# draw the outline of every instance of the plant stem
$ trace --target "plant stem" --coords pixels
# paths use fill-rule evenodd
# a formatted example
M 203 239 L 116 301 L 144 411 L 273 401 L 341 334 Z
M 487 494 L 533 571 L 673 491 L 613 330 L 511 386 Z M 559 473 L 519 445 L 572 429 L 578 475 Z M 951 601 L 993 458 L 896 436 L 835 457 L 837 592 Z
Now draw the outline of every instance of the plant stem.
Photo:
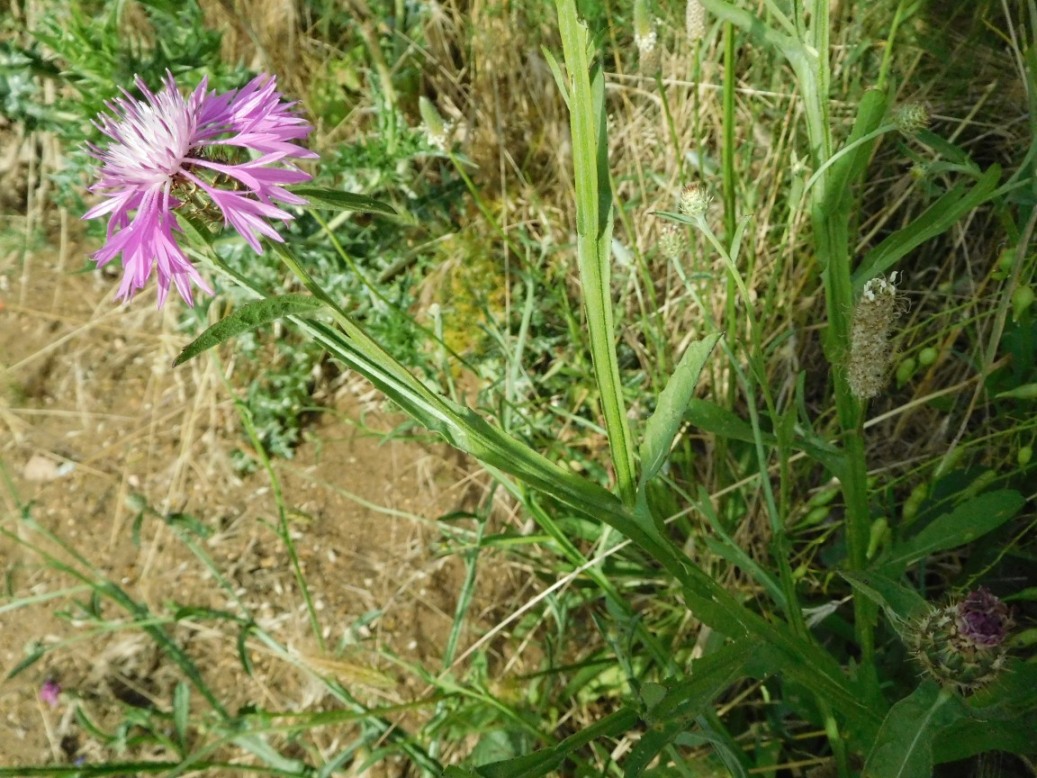
M 823 345 L 832 370 L 837 412 L 845 457 L 842 485 L 846 510 L 846 529 L 849 569 L 858 571 L 865 566 L 870 523 L 867 495 L 867 479 L 861 407 L 851 392 L 844 367 L 850 342 L 853 299 L 850 265 L 848 198 L 829 186 L 833 168 L 825 166 L 834 154 L 828 107 L 829 56 L 828 0 L 813 0 L 808 45 L 792 62 L 802 90 L 809 139 L 815 170 L 825 170 L 816 181 L 810 194 L 810 207 L 817 257 L 821 260 L 828 324 Z M 856 631 L 863 665 L 871 667 L 874 659 L 873 627 L 874 609 L 865 597 L 855 597 L 854 601 Z

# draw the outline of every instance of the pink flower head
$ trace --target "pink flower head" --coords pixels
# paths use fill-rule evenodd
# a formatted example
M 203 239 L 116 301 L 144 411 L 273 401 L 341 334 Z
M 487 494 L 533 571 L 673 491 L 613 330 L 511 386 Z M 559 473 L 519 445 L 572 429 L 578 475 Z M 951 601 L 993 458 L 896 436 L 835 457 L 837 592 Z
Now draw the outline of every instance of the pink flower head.
M 48 679 L 42 685 L 39 690 L 39 695 L 40 699 L 51 707 L 55 707 L 59 704 L 61 691 L 61 686 L 55 679 Z
M 302 205 L 307 201 L 282 187 L 311 179 L 309 175 L 285 161 L 318 156 L 291 141 L 305 138 L 312 129 L 276 91 L 276 77 L 262 74 L 240 89 L 220 94 L 208 89 L 205 78 L 189 96 L 182 95 L 168 70 L 163 90 L 152 93 L 139 77 L 134 80 L 144 99 L 136 99 L 127 92 L 107 104 L 110 115 L 100 114 L 95 126 L 112 140 L 103 149 L 89 144 L 90 154 L 101 162 L 100 180 L 89 189 L 103 195 L 105 200 L 84 214 L 84 220 L 110 214 L 105 245 L 92 256 L 101 267 L 121 253 L 124 273 L 117 297 L 126 300 L 144 287 L 154 270 L 158 271 L 158 307 L 163 305 L 172 282 L 188 305 L 193 305 L 191 282 L 212 295 L 212 291 L 175 240 L 175 233 L 181 230 L 172 211 L 190 199 L 194 203 L 204 196 L 222 215 L 225 228 L 229 223 L 257 253 L 262 253 L 260 235 L 279 242 L 283 240 L 266 219 L 290 220 L 294 217 L 273 202 Z M 243 159 L 232 162 L 221 159 L 227 148 Z

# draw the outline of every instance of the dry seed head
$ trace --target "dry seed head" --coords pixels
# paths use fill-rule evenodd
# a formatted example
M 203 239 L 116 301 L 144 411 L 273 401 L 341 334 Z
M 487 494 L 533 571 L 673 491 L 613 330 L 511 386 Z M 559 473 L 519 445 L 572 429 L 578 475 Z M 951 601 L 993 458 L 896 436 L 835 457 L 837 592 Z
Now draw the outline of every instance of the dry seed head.
M 893 323 L 899 314 L 900 307 L 895 284 L 896 276 L 894 272 L 888 281 L 880 277 L 867 282 L 853 315 L 848 363 L 847 368 L 849 385 L 854 396 L 862 400 L 877 396 L 885 385 L 893 355 L 890 334 Z
M 696 219 L 704 217 L 712 198 L 710 196 L 700 184 L 692 183 L 685 187 L 681 194 L 679 205 L 679 212 L 692 219 Z
M 686 32 L 689 42 L 693 43 L 701 39 L 705 36 L 706 28 L 706 11 L 699 0 L 687 0 L 686 9 Z
M 923 103 L 904 103 L 894 110 L 893 120 L 898 130 L 905 135 L 913 135 L 928 127 L 930 122 L 930 111 Z

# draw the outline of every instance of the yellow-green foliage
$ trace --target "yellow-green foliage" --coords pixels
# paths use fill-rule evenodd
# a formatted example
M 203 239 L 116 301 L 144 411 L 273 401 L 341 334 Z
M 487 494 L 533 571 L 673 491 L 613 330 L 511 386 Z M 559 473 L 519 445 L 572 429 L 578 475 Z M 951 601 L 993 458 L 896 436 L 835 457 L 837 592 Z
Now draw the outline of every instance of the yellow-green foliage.
M 448 348 L 459 355 L 480 355 L 486 346 L 486 326 L 488 322 L 504 318 L 506 283 L 502 258 L 499 254 L 499 245 L 487 240 L 484 230 L 472 229 L 451 236 L 440 244 L 439 259 L 435 269 L 429 277 L 422 299 L 427 311 L 430 305 L 438 303 L 441 313 L 442 338 Z

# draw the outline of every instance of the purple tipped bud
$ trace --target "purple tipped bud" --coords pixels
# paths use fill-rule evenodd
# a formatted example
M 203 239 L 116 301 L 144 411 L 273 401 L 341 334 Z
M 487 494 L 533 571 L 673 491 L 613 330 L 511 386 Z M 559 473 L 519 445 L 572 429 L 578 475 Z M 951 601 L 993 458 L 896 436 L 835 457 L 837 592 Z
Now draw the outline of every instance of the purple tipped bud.
M 978 647 L 988 648 L 998 646 L 1004 641 L 1007 634 L 1009 618 L 1008 608 L 1002 601 L 986 589 L 981 587 L 968 595 L 957 607 L 957 626 L 962 636 Z
M 958 603 L 930 609 L 911 625 L 906 636 L 909 647 L 925 674 L 942 684 L 968 694 L 988 684 L 1003 670 L 1007 660 L 1007 651 L 1004 644 L 1011 622 L 1008 606 L 983 587 L 970 593 Z

